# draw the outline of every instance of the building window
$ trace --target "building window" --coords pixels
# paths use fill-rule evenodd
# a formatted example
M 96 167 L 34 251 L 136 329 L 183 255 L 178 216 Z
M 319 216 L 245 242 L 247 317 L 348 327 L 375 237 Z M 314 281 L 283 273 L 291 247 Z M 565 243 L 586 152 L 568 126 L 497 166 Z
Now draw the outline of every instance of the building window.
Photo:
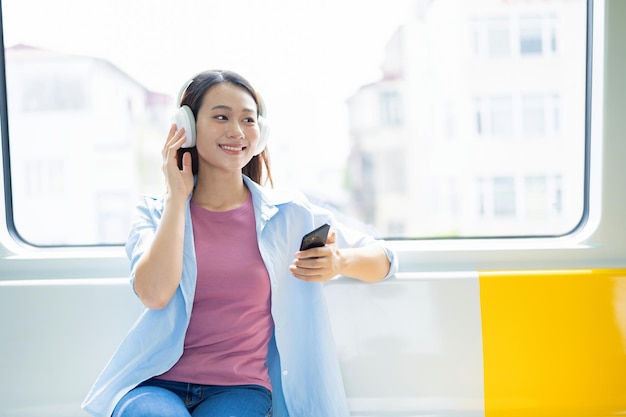
M 526 217 L 531 218 L 544 217 L 547 212 L 548 193 L 547 180 L 546 176 L 526 176 L 524 183 L 524 199 L 525 213 Z
M 548 108 L 548 114 L 552 116 L 548 119 L 552 121 L 552 128 L 554 133 L 559 133 L 561 126 L 561 120 L 560 122 L 561 114 L 561 102 L 559 94 L 554 94 L 549 97 Z
M 33 159 L 25 161 L 24 166 L 25 187 L 23 189 L 24 194 L 30 197 L 38 196 L 39 197 L 43 196 L 62 195 L 65 191 L 65 165 L 60 157 L 44 159 L 43 158 Z
M 490 58 L 499 58 L 515 56 L 534 56 L 552 54 L 556 53 L 558 48 L 558 28 L 556 16 L 552 15 L 524 15 L 516 17 L 505 17 L 499 16 L 475 18 L 473 22 L 473 46 L 475 55 Z
M 523 177 L 507 176 L 501 176 L 482 178 L 477 179 L 478 193 L 478 216 L 485 219 L 509 218 L 543 220 L 553 218 L 562 215 L 562 181 L 560 175 L 528 175 Z
M 548 21 L 548 31 L 550 50 L 552 53 L 556 53 L 558 48 L 557 35 L 557 20 L 555 16 L 549 16 Z
M 475 105 L 476 109 L 475 114 L 476 128 L 476 132 L 479 136 L 485 134 L 484 127 L 484 117 L 486 109 L 485 108 L 484 100 L 479 98 L 475 100 Z
M 27 87 L 24 90 L 24 96 L 22 100 L 24 112 L 37 112 L 48 111 L 71 110 L 79 110 L 85 108 L 87 100 L 83 84 L 79 79 L 66 78 L 57 76 L 42 77 L 34 79 L 27 83 Z
M 208 42 L 203 53 L 226 61 L 269 95 L 268 104 L 274 127 L 270 152 L 275 158 L 272 174 L 278 187 L 302 188 L 314 195 L 329 195 L 329 205 L 352 212 L 381 232 L 403 233 L 403 237 L 549 235 L 565 233 L 578 225 L 585 208 L 584 172 L 579 172 L 585 159 L 587 55 L 584 46 L 587 39 L 587 1 L 422 1 L 420 16 L 414 15 L 414 0 L 398 2 L 361 2 L 358 17 L 350 7 L 327 8 L 315 2 L 307 2 L 307 13 L 298 13 L 298 2 L 266 1 L 263 8 L 284 7 L 294 12 L 288 37 L 282 35 L 279 15 L 275 25 L 264 25 L 275 32 L 262 55 L 280 63 L 288 50 L 299 56 L 290 61 L 297 79 L 307 79 L 296 92 L 293 83 L 276 78 L 275 69 L 228 52 L 248 48 L 248 40 L 258 32 L 256 13 L 241 14 L 243 33 L 227 45 Z M 175 28 L 163 26 L 162 31 L 137 31 L 136 26 L 115 22 L 119 30 L 106 32 L 88 9 L 69 14 L 61 8 L 47 7 L 47 19 L 33 20 L 30 2 L 15 0 L 3 5 L 4 26 L 8 125 L 9 129 L 13 224 L 9 225 L 25 240 L 36 245 L 96 245 L 100 243 L 125 243 L 127 220 L 120 205 L 124 201 L 130 215 L 137 195 L 162 193 L 161 151 L 179 88 L 190 75 L 183 67 L 154 72 L 154 64 L 164 55 L 186 54 L 199 60 L 187 66 L 203 68 L 203 57 L 192 54 L 193 46 L 176 42 Z M 229 15 L 247 2 L 233 0 L 210 12 L 191 15 L 218 32 L 226 30 Z M 107 5 L 112 20 L 141 9 L 139 0 Z M 133 48 L 127 38 L 159 45 L 158 50 Z M 80 36 L 66 36 L 76 21 L 84 22 Z M 559 215 L 535 222 L 542 210 Z M 45 214 L 40 208 L 42 192 L 47 192 Z M 354 18 L 354 30 L 346 31 L 345 21 Z M 475 179 L 482 176 L 478 202 Z M 312 116 L 303 130 L 303 113 Z M 427 217 L 435 206 L 437 218 Z M 314 35 L 322 27 L 325 38 Z M 451 178 L 448 186 L 440 178 Z
M 513 135 L 513 115 L 512 98 L 509 96 L 502 96 L 498 97 L 491 97 L 490 102 L 491 128 L 492 135 L 504 137 Z
M 495 218 L 508 218 L 515 217 L 516 212 L 515 183 L 515 179 L 512 177 L 495 177 L 493 180 L 493 213 Z
M 480 98 L 475 98 L 475 114 L 476 132 L 479 136 L 494 137 L 543 137 L 557 134 L 561 128 L 561 106 L 559 94 L 526 94 L 519 96 L 499 96 Z
M 560 126 L 560 99 L 558 94 L 536 94 L 532 95 L 523 95 L 521 98 L 521 111 L 522 131 L 523 137 L 537 137 L 553 135 L 559 132 Z
M 492 136 L 497 137 L 512 137 L 514 132 L 513 125 L 513 101 L 511 96 L 493 96 L 495 97 L 480 98 L 475 101 L 477 107 L 476 112 L 476 128 L 478 135 Z
M 489 18 L 487 22 L 488 27 L 487 30 L 487 34 L 488 56 L 493 58 L 506 57 L 511 54 L 510 41 L 510 22 L 508 18 Z
M 400 94 L 396 91 L 382 91 L 380 94 L 380 110 L 381 122 L 383 126 L 399 126 L 403 124 L 401 98 Z
M 527 218 L 538 218 L 542 219 L 557 216 L 562 213 L 562 204 L 561 175 L 556 175 L 550 176 L 544 175 L 542 176 L 526 176 L 524 179 L 524 213 Z
M 542 54 L 543 39 L 542 32 L 542 20 L 540 16 L 520 17 L 519 24 L 519 46 L 521 55 L 538 55 Z
M 527 95 L 522 97 L 521 101 L 522 113 L 522 127 L 524 137 L 531 136 L 543 136 L 546 132 L 546 103 L 543 95 Z
M 480 217 L 485 219 L 492 218 L 512 218 L 516 216 L 516 204 L 515 177 L 502 177 L 478 178 L 478 212 Z

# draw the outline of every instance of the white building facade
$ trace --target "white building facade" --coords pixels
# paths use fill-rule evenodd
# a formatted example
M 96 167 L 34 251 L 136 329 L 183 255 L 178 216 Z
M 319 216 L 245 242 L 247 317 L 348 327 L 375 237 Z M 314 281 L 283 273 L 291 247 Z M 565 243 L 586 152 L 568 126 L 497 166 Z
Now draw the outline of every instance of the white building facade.
M 568 232 L 578 224 L 583 213 L 585 144 L 585 2 L 576 0 L 436 0 L 418 2 L 416 18 L 398 29 L 388 45 L 381 80 L 363 87 L 349 99 L 351 150 L 348 171 L 354 212 L 363 219 L 374 224 L 382 235 L 400 237 L 446 237 L 556 235 Z
M 171 97 L 151 92 L 109 62 L 91 57 L 63 54 L 20 45 L 6 49 L 7 87 L 11 160 L 12 205 L 16 231 L 25 241 L 37 245 L 120 243 L 126 240 L 133 206 L 142 192 L 152 188 L 158 182 L 161 141 L 167 131 L 167 112 L 171 107 Z

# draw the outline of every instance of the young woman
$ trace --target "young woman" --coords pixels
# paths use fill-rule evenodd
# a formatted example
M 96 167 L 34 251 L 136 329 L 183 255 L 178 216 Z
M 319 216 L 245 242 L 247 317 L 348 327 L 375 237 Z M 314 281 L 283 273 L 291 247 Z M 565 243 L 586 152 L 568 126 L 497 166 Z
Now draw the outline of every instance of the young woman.
M 325 308 L 322 283 L 340 275 L 368 282 L 377 282 L 396 273 L 396 257 L 382 242 L 343 227 L 327 210 L 312 205 L 301 195 L 285 194 L 261 185 L 271 181 L 266 145 L 267 135 L 261 102 L 252 86 L 238 74 L 226 71 L 208 71 L 195 76 L 181 94 L 180 104 L 189 107 L 195 126 L 195 156 L 184 152 L 181 166 L 176 155 L 192 133 L 172 125 L 162 152 L 166 192 L 161 198 L 146 198 L 140 206 L 126 247 L 130 260 L 133 289 L 146 308 L 101 374 L 82 405 L 85 410 L 97 417 L 176 416 L 213 416 L 340 417 L 349 415 L 329 322 Z M 326 222 L 332 229 L 325 246 L 299 251 L 302 236 Z

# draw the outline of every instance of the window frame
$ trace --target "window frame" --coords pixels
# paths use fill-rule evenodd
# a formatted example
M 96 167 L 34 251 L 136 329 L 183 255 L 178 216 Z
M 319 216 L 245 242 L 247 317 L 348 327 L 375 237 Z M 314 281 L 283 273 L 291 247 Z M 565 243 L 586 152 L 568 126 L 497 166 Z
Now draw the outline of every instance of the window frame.
M 619 208 L 610 195 L 602 194 L 603 181 L 610 181 L 614 184 L 623 184 L 626 180 L 608 176 L 614 166 L 617 170 L 622 164 L 616 152 L 602 155 L 604 138 L 603 115 L 605 92 L 604 61 L 604 39 L 601 32 L 594 36 L 593 26 L 602 27 L 604 19 L 610 20 L 603 1 L 589 0 L 587 4 L 587 68 L 586 91 L 587 95 L 585 133 L 585 178 L 583 215 L 578 225 L 570 232 L 561 236 L 532 237 L 425 239 L 390 239 L 389 244 L 400 255 L 401 271 L 414 270 L 428 271 L 489 269 L 531 266 L 535 268 L 592 266 L 612 262 L 626 252 L 626 243 L 616 236 L 606 219 L 619 219 Z M 114 277 L 127 275 L 127 261 L 122 245 L 107 245 L 52 247 L 39 247 L 24 241 L 20 236 L 13 221 L 12 195 L 10 149 L 8 126 L 5 62 L 3 54 L 0 58 L 0 128 L 2 155 L 1 164 L 3 180 L 0 207 L 5 213 L 5 221 L 0 224 L 0 269 L 12 272 L 14 277 L 57 277 L 62 274 L 64 278 L 81 277 L 88 271 L 90 277 Z M 597 241 L 604 243 L 602 248 L 591 249 Z M 0 30 L 0 40 L 4 48 L 3 34 Z

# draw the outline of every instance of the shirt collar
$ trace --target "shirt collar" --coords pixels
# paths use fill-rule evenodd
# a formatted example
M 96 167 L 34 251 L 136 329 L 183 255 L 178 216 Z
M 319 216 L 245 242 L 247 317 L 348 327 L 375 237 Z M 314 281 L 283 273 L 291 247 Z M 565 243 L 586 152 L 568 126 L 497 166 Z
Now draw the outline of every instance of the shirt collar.
M 280 191 L 264 187 L 258 184 L 243 174 L 243 179 L 245 184 L 251 193 L 257 221 L 257 225 L 262 229 L 267 221 L 275 215 L 279 210 L 279 206 L 290 202 L 294 200 L 294 194 Z

